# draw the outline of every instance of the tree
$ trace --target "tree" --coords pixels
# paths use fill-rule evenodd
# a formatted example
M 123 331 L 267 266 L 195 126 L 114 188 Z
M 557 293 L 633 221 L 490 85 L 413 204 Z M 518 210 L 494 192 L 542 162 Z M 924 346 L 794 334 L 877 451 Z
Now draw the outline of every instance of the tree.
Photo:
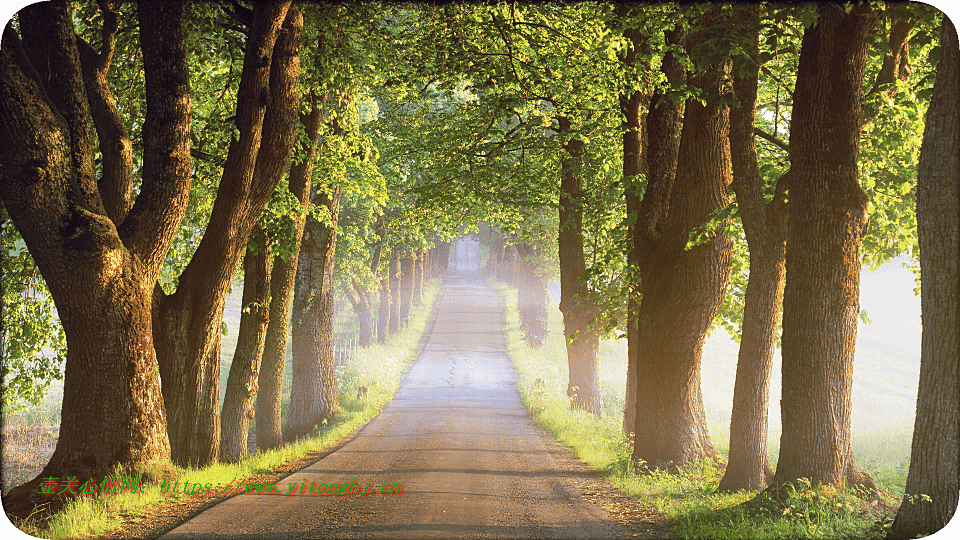
M 585 144 L 573 135 L 563 145 L 564 155 L 561 159 L 561 167 L 558 246 L 561 286 L 560 310 L 563 314 L 564 332 L 568 357 L 569 375 L 567 393 L 571 400 L 571 406 L 599 417 L 602 413 L 597 375 L 600 332 L 595 319 L 598 313 L 597 299 L 594 292 L 590 290 L 585 280 L 585 271 L 583 217 L 585 196 L 581 185 L 582 163 Z M 570 136 L 571 127 L 569 118 L 562 116 L 558 118 L 559 134 Z
M 859 185 L 857 162 L 860 138 L 862 89 L 867 58 L 867 38 L 876 21 L 871 6 L 845 8 L 823 5 L 819 7 L 819 20 L 803 34 L 792 116 L 790 154 L 792 174 L 787 236 L 787 276 L 783 304 L 783 385 L 781 407 L 783 429 L 775 481 L 778 485 L 806 477 L 814 484 L 843 486 L 857 483 L 876 490 L 874 479 L 858 469 L 850 445 L 852 371 L 859 313 L 860 245 L 868 224 L 867 197 Z
M 291 167 L 286 189 L 298 206 L 291 211 L 285 207 L 282 218 L 292 220 L 292 238 L 287 238 L 284 252 L 273 254 L 272 243 L 262 228 L 254 234 L 244 260 L 244 297 L 237 346 L 230 369 L 221 417 L 221 460 L 239 460 L 246 456 L 249 427 L 254 417 L 258 417 L 258 447 L 267 448 L 279 445 L 282 440 L 279 416 L 290 302 L 312 182 L 313 162 L 326 102 L 326 96 L 320 97 L 313 91 L 308 98 L 308 112 L 300 112 L 300 122 L 306 136 L 306 151 Z M 257 410 L 262 413 L 256 416 L 253 401 L 261 385 L 265 390 L 257 401 Z
M 685 39 L 687 53 L 696 68 L 686 80 L 702 97 L 686 100 L 677 147 L 678 106 L 653 95 L 648 121 L 648 185 L 638 213 L 636 232 L 640 237 L 638 255 L 642 297 L 637 315 L 638 324 L 636 417 L 633 459 L 644 466 L 674 469 L 692 460 L 714 457 L 716 453 L 708 435 L 699 382 L 700 363 L 705 335 L 718 311 L 729 281 L 732 241 L 723 231 L 724 219 L 717 219 L 730 201 L 726 191 L 732 179 L 729 164 L 729 110 L 726 104 L 728 90 L 723 84 L 729 69 L 724 46 L 710 30 L 727 21 L 723 12 L 714 6 L 693 19 L 691 35 Z M 663 62 L 671 82 L 681 74 L 675 64 Z M 668 35 L 668 43 L 679 43 L 679 34 Z
M 292 378 L 289 413 L 283 433 L 284 440 L 290 441 L 309 434 L 340 409 L 333 348 L 333 312 L 334 308 L 333 279 L 338 218 L 340 210 L 341 188 L 333 185 L 331 193 L 320 187 L 313 196 L 313 205 L 322 206 L 326 211 L 325 220 L 309 219 L 305 227 L 298 266 L 292 311 Z
M 904 497 L 891 530 L 891 537 L 910 538 L 931 534 L 946 526 L 956 512 L 958 492 L 960 488 L 960 393 L 960 312 L 958 253 L 960 246 L 960 155 L 960 47 L 954 25 L 944 15 L 939 62 L 923 140 L 919 167 L 917 192 L 921 271 L 921 303 L 923 326 L 921 349 L 921 370 L 911 460 Z
M 270 315 L 270 284 L 272 255 L 264 229 L 258 225 L 253 234 L 243 261 L 243 278 L 242 309 L 237 344 L 230 367 L 221 414 L 221 436 L 220 461 L 237 461 L 247 456 L 249 426 L 254 417 L 252 399 L 256 394 L 258 377 Z
M 744 74 L 734 77 L 734 91 L 740 106 L 731 110 L 730 144 L 733 177 L 731 186 L 736 194 L 741 219 L 749 248 L 750 270 L 743 311 L 743 319 L 731 418 L 729 460 L 718 489 L 722 491 L 753 490 L 764 489 L 774 477 L 767 454 L 769 385 L 778 333 L 785 274 L 787 208 L 784 193 L 788 179 L 787 174 L 779 178 L 775 195 L 768 204 L 765 200 L 756 147 L 754 141 L 758 78 L 760 66 L 759 27 L 760 6 L 756 5 L 738 10 L 735 28 L 745 36 L 745 57 L 738 59 L 737 70 Z
M 173 459 L 177 464 L 199 466 L 218 460 L 220 440 L 219 373 L 223 308 L 230 281 L 256 222 L 288 166 L 296 131 L 299 96 L 300 49 L 303 19 L 298 10 L 287 2 L 276 4 L 256 4 L 250 20 L 250 29 L 237 101 L 236 123 L 240 134 L 231 143 L 211 217 L 199 246 L 181 275 L 175 293 L 167 295 L 157 290 L 154 336 L 160 368 Z
M 152 334 L 152 292 L 164 259 L 186 209 L 191 177 L 190 136 L 191 97 L 186 57 L 183 3 L 170 2 L 141 4 L 138 9 L 148 108 L 144 124 L 142 183 L 135 201 L 123 179 L 128 172 L 105 167 L 98 179 L 94 171 L 95 148 L 130 144 L 120 133 L 98 129 L 95 142 L 90 114 L 119 115 L 115 107 L 93 108 L 82 71 L 71 13 L 66 2 L 33 5 L 20 12 L 20 37 L 8 24 L 0 51 L 0 176 L 0 196 L 35 260 L 57 306 L 68 344 L 61 429 L 54 455 L 37 478 L 11 491 L 4 501 L 8 513 L 32 513 L 42 478 L 101 479 L 119 466 L 145 476 L 169 474 L 170 447 Z M 108 66 L 115 27 L 108 14 L 99 58 Z M 114 199 L 101 195 L 101 190 L 122 194 Z M 130 199 L 132 206 L 116 202 Z

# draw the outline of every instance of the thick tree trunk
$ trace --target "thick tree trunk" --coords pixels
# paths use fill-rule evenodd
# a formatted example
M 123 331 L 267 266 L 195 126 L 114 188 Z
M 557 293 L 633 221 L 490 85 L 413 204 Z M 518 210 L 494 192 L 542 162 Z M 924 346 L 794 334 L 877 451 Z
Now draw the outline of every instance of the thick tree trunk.
M 960 371 L 960 269 L 957 264 L 960 259 L 960 153 L 960 47 L 954 25 L 944 16 L 937 76 L 927 118 L 919 165 L 917 194 L 921 273 L 921 301 L 923 328 L 921 347 L 921 369 L 911 459 L 904 498 L 892 527 L 892 537 L 911 538 L 932 534 L 945 526 L 955 515 L 960 484 Z
M 645 162 L 636 166 L 638 171 L 646 164 L 647 187 L 637 207 L 630 249 L 639 275 L 633 279 L 635 289 L 632 293 L 632 309 L 628 317 L 628 338 L 628 376 L 624 420 L 624 432 L 628 435 L 636 432 L 636 421 L 639 404 L 637 400 L 638 364 L 642 337 L 639 330 L 639 299 L 643 296 L 647 277 L 656 262 L 654 254 L 660 239 L 676 174 L 676 168 L 680 137 L 682 105 L 666 99 L 663 93 L 655 90 L 650 99 L 650 107 L 647 115 L 646 128 L 648 144 L 646 149 L 642 147 L 643 131 L 639 142 L 629 141 L 625 151 L 629 151 L 631 143 L 638 148 L 630 153 L 640 152 Z M 685 84 L 685 71 L 675 54 L 667 53 L 664 58 L 661 69 L 670 84 Z M 664 33 L 665 41 L 671 45 L 683 45 L 683 35 L 681 29 Z
M 183 5 L 173 2 L 139 6 L 139 17 L 148 109 L 144 124 L 143 150 L 145 165 L 139 198 L 120 223 L 107 216 L 121 217 L 115 204 L 108 215 L 93 174 L 93 151 L 86 99 L 72 21 L 66 3 L 42 3 L 22 10 L 19 21 L 29 58 L 12 27 L 5 27 L 0 52 L 0 198 L 22 236 L 50 290 L 66 333 L 68 345 L 60 433 L 53 456 L 36 479 L 16 488 L 4 498 L 4 511 L 24 518 L 40 504 L 56 510 L 63 501 L 39 494 L 42 480 L 53 476 L 65 482 L 56 491 L 68 487 L 67 478 L 76 477 L 75 493 L 90 479 L 97 483 L 118 467 L 125 467 L 130 476 L 152 481 L 173 473 L 159 376 L 153 351 L 151 302 L 153 286 L 187 207 L 191 178 L 190 139 L 191 100 L 186 56 Z M 125 188 L 103 186 L 119 193 Z
M 561 296 L 560 309 L 563 314 L 564 330 L 569 368 L 568 395 L 574 408 L 586 411 L 596 416 L 602 415 L 597 373 L 598 365 L 599 335 L 593 321 L 598 312 L 597 301 L 594 294 L 582 280 L 585 273 L 585 263 L 583 247 L 583 206 L 585 198 L 581 185 L 582 163 L 584 144 L 580 139 L 572 138 L 564 144 L 564 155 L 561 160 L 558 250 L 561 284 Z M 567 118 L 561 117 L 559 121 L 559 133 L 569 134 L 572 126 Z
M 302 214 L 292 214 L 294 222 L 294 248 L 286 258 L 278 256 L 274 258 L 270 281 L 271 287 L 270 313 L 265 345 L 255 390 L 258 394 L 256 401 L 256 428 L 258 449 L 268 449 L 280 446 L 283 442 L 281 413 L 282 389 L 287 353 L 287 343 L 291 304 L 298 265 L 301 242 L 305 225 L 305 216 L 310 200 L 315 154 L 328 97 L 311 94 L 311 111 L 301 115 L 300 121 L 310 141 L 305 157 L 291 167 L 289 178 L 289 190 L 300 202 Z
M 401 326 L 406 325 L 410 313 L 413 290 L 415 259 L 413 255 L 400 259 L 400 299 L 399 314 Z
M 729 129 L 728 108 L 711 99 L 705 105 L 695 99 L 688 100 L 685 106 L 675 177 L 669 199 L 668 212 L 661 220 L 662 228 L 654 250 L 646 258 L 640 253 L 643 287 L 641 304 L 637 316 L 638 329 L 637 366 L 637 406 L 633 459 L 647 467 L 675 469 L 688 462 L 717 455 L 708 434 L 700 386 L 700 365 L 706 332 L 717 313 L 728 285 L 733 243 L 718 225 L 711 240 L 686 250 L 691 231 L 705 224 L 712 214 L 726 207 L 729 202 L 727 191 L 731 178 L 728 133 Z M 722 62 L 700 66 L 689 82 L 713 95 L 720 93 Z M 716 10 L 697 23 L 700 27 L 716 24 L 719 14 Z M 643 213 L 649 192 L 641 205 L 638 235 L 646 224 Z M 651 124 L 649 128 L 662 137 L 669 137 L 671 133 Z M 651 151 L 660 151 L 669 145 L 660 141 L 655 149 L 651 132 Z M 694 36 L 688 45 L 702 42 L 702 36 Z M 652 171 L 661 164 L 651 162 L 648 166 Z
M 323 224 L 309 217 L 302 242 L 293 303 L 292 326 L 292 381 L 288 417 L 283 432 L 284 441 L 291 441 L 311 434 L 328 418 L 332 417 L 340 408 L 334 358 L 333 333 L 334 300 L 333 287 L 337 221 L 340 209 L 341 190 L 337 186 L 331 195 L 321 192 L 314 197 L 314 204 L 326 206 L 331 217 L 330 224 Z
M 248 452 L 248 437 L 250 424 L 254 416 L 253 399 L 256 394 L 258 377 L 269 321 L 270 264 L 271 256 L 265 233 L 261 228 L 254 232 L 251 241 L 253 249 L 248 248 L 243 263 L 244 272 L 243 281 L 242 310 L 237 344 L 230 367 L 221 415 L 221 445 L 220 460 L 225 461 L 237 461 L 246 457 Z
M 775 482 L 780 484 L 806 478 L 815 484 L 841 486 L 858 483 L 876 489 L 873 479 L 858 469 L 850 445 L 852 375 L 859 311 L 860 245 L 868 223 L 867 198 L 857 181 L 862 89 L 868 47 L 867 38 L 875 23 L 871 6 L 858 6 L 848 10 L 823 4 L 818 23 L 804 32 L 795 93 L 790 145 L 792 175 L 787 247 L 787 280 L 784 293 L 783 346 L 782 434 Z
M 277 4 L 256 4 L 238 93 L 237 120 L 239 138 L 232 141 L 211 218 L 198 248 L 179 280 L 176 293 L 158 300 L 154 337 L 160 368 L 173 460 L 180 465 L 201 466 L 218 460 L 220 441 L 219 377 L 222 317 L 230 280 L 256 221 L 287 168 L 296 132 L 298 93 L 300 37 L 303 25 L 302 16 L 288 2 Z
M 395 247 L 391 250 L 391 254 L 388 272 L 390 293 L 391 300 L 389 318 L 389 333 L 392 334 L 398 332 L 400 325 L 400 306 L 401 302 L 400 291 L 400 274 L 399 249 Z
M 754 137 L 758 74 L 759 32 L 755 26 L 760 12 L 760 5 L 740 9 L 737 23 L 751 36 L 745 77 L 735 77 L 733 88 L 741 106 L 732 110 L 730 137 L 733 178 L 732 187 L 736 193 L 742 220 L 750 252 L 750 273 L 746 292 L 741 339 L 734 392 L 728 465 L 719 486 L 719 491 L 756 490 L 765 489 L 773 477 L 767 453 L 769 391 L 770 374 L 772 370 L 784 284 L 786 245 L 786 206 L 780 190 L 769 205 L 764 200 Z M 786 177 L 778 181 L 785 185 Z

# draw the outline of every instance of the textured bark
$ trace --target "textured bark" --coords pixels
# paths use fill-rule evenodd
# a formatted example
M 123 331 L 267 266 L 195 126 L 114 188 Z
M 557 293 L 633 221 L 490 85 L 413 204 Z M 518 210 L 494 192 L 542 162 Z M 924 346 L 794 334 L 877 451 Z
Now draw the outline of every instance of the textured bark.
M 256 221 L 287 168 L 296 132 L 297 121 L 300 37 L 303 25 L 302 16 L 287 3 L 255 5 L 238 95 L 237 118 L 239 138 L 232 141 L 210 220 L 199 246 L 180 278 L 176 293 L 158 299 L 154 336 L 160 367 L 173 461 L 181 465 L 201 466 L 219 459 L 220 433 L 219 380 L 222 317 L 230 280 Z
M 719 309 L 729 281 L 732 242 L 719 225 L 710 241 L 685 250 L 691 231 L 705 223 L 713 213 L 728 205 L 727 188 L 731 180 L 728 133 L 729 127 L 728 109 L 711 96 L 704 105 L 695 99 L 686 101 L 676 165 L 676 172 L 666 205 L 662 197 L 666 186 L 660 175 L 670 174 L 664 165 L 671 160 L 660 155 L 670 148 L 671 126 L 660 118 L 656 124 L 648 118 L 650 137 L 650 160 L 647 168 L 658 183 L 650 185 L 640 206 L 637 233 L 642 236 L 638 246 L 650 251 L 637 250 L 643 285 L 641 304 L 637 314 L 637 412 L 632 459 L 646 467 L 661 467 L 673 470 L 688 462 L 716 455 L 707 430 L 700 385 L 700 365 L 706 332 Z M 724 61 L 699 66 L 688 83 L 707 90 L 710 96 L 718 95 L 721 85 Z M 688 39 L 688 47 L 705 44 L 704 29 L 717 24 L 721 16 L 718 8 L 695 23 L 699 33 Z M 660 216 L 651 234 L 651 215 Z
M 399 315 L 401 327 L 406 324 L 410 314 L 413 292 L 415 265 L 415 260 L 414 256 L 408 256 L 400 259 L 400 283 L 399 281 L 400 295 Z
M 287 258 L 275 257 L 271 277 L 271 292 L 269 324 L 256 389 L 257 445 L 259 449 L 275 448 L 282 444 L 281 399 L 290 315 L 290 309 L 299 259 L 299 253 L 305 225 L 305 216 L 310 200 L 315 153 L 328 97 L 311 94 L 312 107 L 309 113 L 301 115 L 300 121 L 310 142 L 304 157 L 290 168 L 289 189 L 299 202 L 303 213 L 291 216 L 294 220 L 294 249 Z
M 77 41 L 88 100 L 99 141 L 99 146 L 102 156 L 101 175 L 98 181 L 98 189 L 108 216 L 116 223 L 121 223 L 132 206 L 133 166 L 133 147 L 108 84 L 108 76 L 113 56 L 115 35 L 118 28 L 118 12 L 103 1 L 100 5 L 104 17 L 101 51 L 97 52 L 77 35 Z
M 784 284 L 786 245 L 786 205 L 780 189 L 771 203 L 767 204 L 764 199 L 754 138 L 758 74 L 759 32 L 756 26 L 760 12 L 760 5 L 738 9 L 737 30 L 750 36 L 745 77 L 735 77 L 733 88 L 741 106 L 731 110 L 730 142 L 733 179 L 731 186 L 735 191 L 750 253 L 750 271 L 746 293 L 741 338 L 734 391 L 728 464 L 718 489 L 722 491 L 759 490 L 766 488 L 773 476 L 767 453 L 769 385 L 773 363 Z M 777 183 L 785 185 L 786 176 Z
M 818 23 L 805 31 L 802 42 L 792 118 L 790 149 L 792 175 L 787 243 L 787 281 L 785 285 L 782 347 L 783 381 L 781 408 L 783 430 L 775 481 L 779 485 L 805 477 L 815 484 L 840 486 L 859 484 L 876 489 L 875 481 L 858 469 L 850 445 L 851 398 L 853 367 L 859 311 L 860 245 L 868 223 L 867 198 L 857 181 L 862 90 L 868 47 L 866 39 L 876 22 L 869 6 L 857 6 L 846 12 L 838 7 L 822 5 Z
M 573 408 L 584 410 L 598 417 L 602 414 L 597 373 L 598 365 L 599 334 L 593 322 L 598 312 L 597 297 L 582 280 L 585 274 L 585 261 L 583 247 L 583 206 L 585 197 L 581 185 L 583 141 L 571 137 L 564 145 L 564 154 L 561 159 L 558 249 L 561 287 L 560 309 L 563 315 L 564 330 L 569 368 L 569 378 L 567 392 Z M 559 133 L 570 133 L 572 123 L 562 116 L 559 120 Z
M 246 457 L 248 452 L 248 436 L 251 421 L 254 417 L 253 398 L 256 394 L 257 383 L 269 320 L 270 265 L 271 255 L 264 230 L 254 231 L 251 243 L 255 245 L 255 252 L 248 249 L 243 262 L 244 275 L 243 280 L 242 310 L 237 344 L 230 367 L 221 415 L 221 461 L 237 461 Z
M 639 248 L 636 230 L 640 206 L 643 167 L 642 156 L 643 146 L 642 109 L 645 101 L 648 107 L 650 96 L 636 91 L 619 95 L 619 105 L 624 118 L 622 140 L 623 164 L 623 186 L 627 215 L 629 244 L 627 255 L 627 262 L 630 269 L 627 302 L 627 328 L 628 360 L 624 415 L 622 429 L 628 440 L 632 442 L 636 415 L 636 372 L 637 366 L 639 291 Z M 637 52 L 645 47 L 644 37 L 637 28 L 624 28 L 623 35 L 631 44 L 620 59 L 629 68 L 635 67 Z M 625 21 L 638 16 L 638 8 L 622 4 L 617 7 L 617 14 Z
M 928 110 L 918 172 L 917 204 L 921 273 L 921 301 L 923 328 L 921 343 L 921 369 L 910 467 L 903 501 L 892 527 L 892 537 L 913 538 L 932 534 L 941 529 L 953 518 L 957 508 L 957 494 L 960 489 L 960 345 L 960 267 L 960 150 L 960 47 L 954 25 L 945 16 L 941 39 L 941 55 L 930 106 Z
M 144 172 L 139 197 L 122 222 L 116 222 L 106 213 L 93 172 L 93 147 L 89 129 L 89 110 L 70 13 L 64 2 L 31 5 L 20 17 L 23 44 L 9 25 L 4 29 L 0 63 L 0 199 L 19 230 L 49 288 L 65 330 L 68 345 L 60 433 L 54 454 L 36 479 L 14 489 L 4 498 L 4 511 L 25 518 L 39 503 L 54 511 L 63 501 L 39 494 L 39 483 L 47 477 L 101 480 L 117 467 L 125 467 L 132 475 L 151 481 L 172 473 L 163 401 L 153 348 L 151 306 L 152 289 L 188 204 L 191 168 L 189 150 L 191 106 L 182 3 L 163 3 L 140 7 L 140 30 L 148 107 L 144 133 L 144 160 L 156 166 Z
M 399 250 L 395 246 L 391 251 L 391 255 L 388 272 L 389 276 L 389 283 L 391 302 L 389 316 L 389 334 L 395 333 L 399 330 L 400 322 L 400 273 Z
M 327 206 L 332 222 L 323 224 L 312 218 L 308 218 L 303 237 L 294 293 L 292 320 L 292 380 L 288 416 L 283 431 L 284 441 L 291 441 L 311 434 L 328 418 L 332 417 L 340 408 L 334 358 L 333 333 L 334 300 L 333 287 L 334 258 L 336 243 L 336 227 L 340 209 L 341 191 L 337 186 L 331 194 L 320 191 L 314 195 L 313 204 Z
M 650 98 L 650 104 L 645 127 L 648 143 L 646 148 L 638 144 L 644 160 L 637 168 L 646 166 L 647 185 L 643 198 L 639 201 L 632 233 L 631 252 L 639 275 L 634 278 L 633 302 L 643 296 L 645 280 L 656 261 L 653 257 L 669 207 L 669 199 L 675 178 L 680 136 L 682 105 L 666 99 L 663 93 L 655 91 Z M 624 419 L 624 433 L 636 433 L 637 399 L 637 366 L 641 337 L 639 331 L 639 307 L 635 305 L 628 320 L 628 328 L 632 328 L 634 332 L 628 332 L 628 377 Z M 685 72 L 675 55 L 669 53 L 664 56 L 661 69 L 671 84 L 685 83 Z M 672 45 L 683 45 L 683 33 L 679 30 L 664 32 L 665 41 Z

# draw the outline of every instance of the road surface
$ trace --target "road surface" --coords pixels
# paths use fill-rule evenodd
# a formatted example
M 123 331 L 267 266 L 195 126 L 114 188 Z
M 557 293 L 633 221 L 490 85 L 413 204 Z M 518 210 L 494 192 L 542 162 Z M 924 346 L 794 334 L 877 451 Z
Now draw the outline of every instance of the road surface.
M 285 495 L 240 494 L 203 512 L 161 537 L 167 540 L 194 538 L 284 539 L 301 538 L 616 538 L 628 535 L 620 524 L 581 494 L 577 478 L 584 475 L 559 462 L 544 435 L 529 418 L 517 394 L 515 372 L 506 354 L 502 330 L 504 322 L 500 296 L 475 275 L 448 276 L 438 304 L 432 329 L 422 353 L 403 380 L 394 400 L 370 423 L 340 449 L 277 483 L 276 491 Z M 331 484 L 354 484 L 369 496 L 336 496 L 309 494 Z

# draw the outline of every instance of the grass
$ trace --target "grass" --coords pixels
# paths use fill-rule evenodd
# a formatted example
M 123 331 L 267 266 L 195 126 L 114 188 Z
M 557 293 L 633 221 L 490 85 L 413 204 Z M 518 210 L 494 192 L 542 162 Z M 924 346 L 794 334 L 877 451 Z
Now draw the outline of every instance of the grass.
M 630 449 L 621 431 L 626 379 L 626 343 L 601 342 L 599 357 L 599 379 L 604 415 L 599 420 L 584 412 L 571 410 L 566 394 L 567 366 L 560 314 L 555 305 L 550 309 L 550 335 L 541 349 L 531 349 L 521 339 L 516 289 L 490 282 L 505 298 L 507 326 L 505 330 L 508 352 L 518 372 L 518 387 L 522 399 L 535 421 L 625 493 L 641 499 L 645 505 L 662 513 L 673 523 L 674 532 L 684 538 L 874 538 L 882 536 L 889 516 L 888 508 L 875 507 L 865 501 L 854 491 L 840 492 L 803 483 L 787 487 L 777 493 L 740 492 L 722 495 L 716 492 L 723 473 L 722 466 L 712 461 L 691 464 L 675 474 L 659 471 L 639 474 L 634 472 L 630 458 Z M 871 473 L 882 488 L 896 497 L 902 497 L 908 467 L 912 428 L 900 426 L 873 433 L 855 433 L 853 440 L 854 451 L 861 468 Z M 708 404 L 709 431 L 716 447 L 725 459 L 729 446 L 729 411 L 716 410 L 712 415 Z M 768 445 L 771 461 L 775 467 L 779 446 L 778 433 L 772 433 Z M 716 369 L 720 361 L 704 352 L 704 363 Z M 704 395 L 723 392 L 714 388 L 704 389 Z
M 407 368 L 419 353 L 419 343 L 428 323 L 433 304 L 440 290 L 439 283 L 435 280 L 425 284 L 423 305 L 412 309 L 410 321 L 402 331 L 390 337 L 384 345 L 376 343 L 367 348 L 357 348 L 347 367 L 337 369 L 342 410 L 335 422 L 322 428 L 316 435 L 269 451 L 259 452 L 238 463 L 218 463 L 200 469 L 176 468 L 181 482 L 217 485 L 266 473 L 282 465 L 333 445 L 374 418 L 393 397 Z M 26 533 L 43 538 L 55 539 L 99 537 L 130 523 L 145 519 L 163 506 L 175 504 L 192 495 L 186 494 L 160 493 L 159 485 L 145 486 L 140 494 L 126 493 L 118 495 L 79 497 L 69 502 L 64 510 L 43 521 L 34 519 L 16 524 Z M 369 388 L 364 399 L 357 400 L 357 390 L 361 385 Z M 37 468 L 27 480 L 39 473 Z M 5 467 L 8 458 L 4 455 Z

